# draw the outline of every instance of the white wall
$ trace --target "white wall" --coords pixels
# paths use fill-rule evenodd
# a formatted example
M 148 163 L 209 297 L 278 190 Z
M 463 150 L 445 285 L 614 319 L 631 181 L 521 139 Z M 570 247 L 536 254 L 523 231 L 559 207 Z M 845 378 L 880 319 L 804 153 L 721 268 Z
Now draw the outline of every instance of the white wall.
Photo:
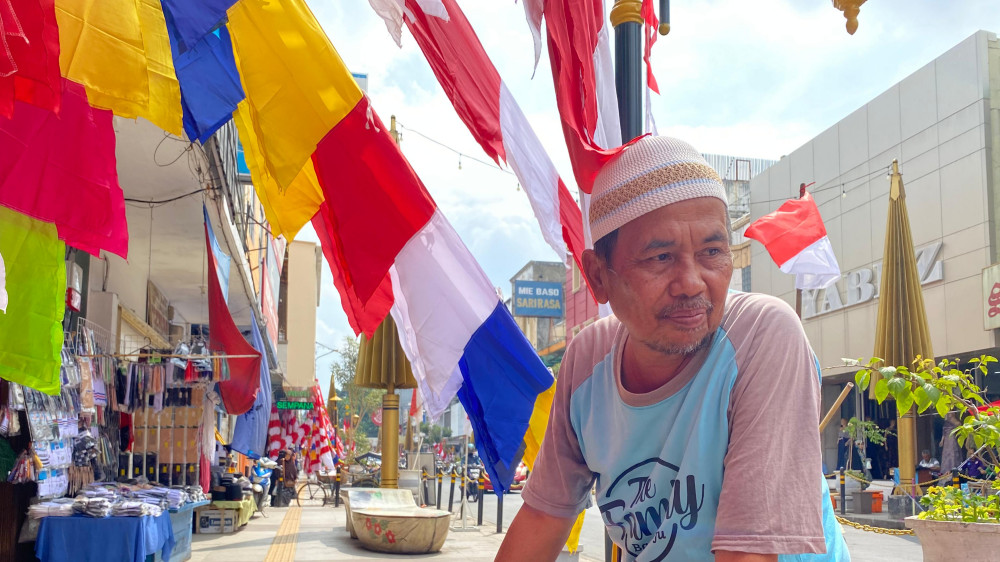
M 915 247 L 940 240 L 944 279 L 924 286 L 924 297 L 935 354 L 939 356 L 993 347 L 993 333 L 983 330 L 980 271 L 990 264 L 988 168 L 990 164 L 988 115 L 990 108 L 988 50 L 1000 49 L 994 35 L 979 31 L 851 114 L 755 178 L 751 184 L 751 212 L 753 220 L 776 209 L 783 201 L 797 196 L 799 183 L 817 182 L 811 188 L 843 272 L 869 267 L 882 258 L 888 205 L 889 180 L 884 172 L 894 159 L 899 159 Z M 874 342 L 876 300 L 815 317 L 802 322 L 823 366 L 839 364 L 841 357 L 870 357 Z M 758 242 L 752 244 L 752 290 L 776 295 L 795 305 L 793 277 L 780 272 Z M 846 289 L 843 279 L 837 285 L 842 297 Z

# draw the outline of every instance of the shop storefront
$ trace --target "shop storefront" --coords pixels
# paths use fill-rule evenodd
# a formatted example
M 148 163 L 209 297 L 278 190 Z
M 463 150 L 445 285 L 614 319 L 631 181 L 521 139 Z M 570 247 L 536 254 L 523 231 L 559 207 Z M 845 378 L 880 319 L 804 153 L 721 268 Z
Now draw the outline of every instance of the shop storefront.
M 843 275 L 837 285 L 826 290 L 801 292 L 801 315 L 804 328 L 823 368 L 823 409 L 829 408 L 854 373 L 843 366 L 843 358 L 869 358 L 873 353 L 889 190 L 887 171 L 894 159 L 899 161 L 935 357 L 955 359 L 963 365 L 982 354 L 998 355 L 995 326 L 988 325 L 990 287 L 984 288 L 984 269 L 999 261 L 996 201 L 1000 201 L 1000 182 L 995 171 L 1000 162 L 1000 142 L 995 121 L 1000 102 L 1000 45 L 994 35 L 980 31 L 915 72 L 781 160 L 751 181 L 751 213 L 753 220 L 773 211 L 785 200 L 798 196 L 799 184 L 807 184 L 818 205 Z M 760 244 L 752 244 L 752 290 L 781 297 L 794 307 L 797 296 L 793 277 L 779 271 Z M 885 428 L 894 416 L 893 404 L 881 406 L 856 392 L 842 406 L 840 416 L 872 420 Z M 927 449 L 938 455 L 942 424 L 936 415 L 920 416 L 917 425 L 917 451 Z M 823 434 L 824 461 L 828 470 L 836 467 L 839 423 L 833 422 Z M 978 375 L 990 395 L 1000 397 L 1000 374 Z

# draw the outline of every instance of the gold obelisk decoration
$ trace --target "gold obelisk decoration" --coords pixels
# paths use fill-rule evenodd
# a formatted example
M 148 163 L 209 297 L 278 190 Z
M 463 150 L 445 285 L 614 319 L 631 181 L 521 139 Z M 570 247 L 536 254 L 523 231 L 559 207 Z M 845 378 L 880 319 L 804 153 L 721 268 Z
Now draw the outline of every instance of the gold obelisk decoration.
M 927 359 L 934 357 L 906 204 L 904 187 L 897 160 L 893 160 L 886 232 L 877 317 L 874 356 L 884 359 L 886 366 L 910 366 L 917 356 Z M 914 408 L 900 416 L 898 422 L 898 450 L 900 477 L 900 485 L 896 493 L 920 494 L 919 487 L 915 485 L 916 445 Z
M 397 488 L 398 481 L 399 425 L 399 397 L 395 391 L 404 388 L 416 388 L 417 384 L 412 372 L 410 364 L 401 347 L 395 323 L 391 316 L 387 316 L 374 333 L 371 339 L 362 334 L 359 350 L 359 355 L 354 384 L 368 388 L 377 388 L 386 390 L 382 403 L 382 445 L 381 488 Z

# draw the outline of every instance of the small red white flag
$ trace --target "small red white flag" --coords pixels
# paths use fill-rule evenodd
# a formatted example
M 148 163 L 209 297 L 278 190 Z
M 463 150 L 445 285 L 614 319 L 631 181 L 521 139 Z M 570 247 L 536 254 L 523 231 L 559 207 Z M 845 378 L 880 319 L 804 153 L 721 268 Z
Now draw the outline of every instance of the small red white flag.
M 782 272 L 796 275 L 796 289 L 824 289 L 833 285 L 841 277 L 840 269 L 817 206 L 810 193 L 806 193 L 800 198 L 787 201 L 775 211 L 758 219 L 747 228 L 744 235 L 762 243 Z

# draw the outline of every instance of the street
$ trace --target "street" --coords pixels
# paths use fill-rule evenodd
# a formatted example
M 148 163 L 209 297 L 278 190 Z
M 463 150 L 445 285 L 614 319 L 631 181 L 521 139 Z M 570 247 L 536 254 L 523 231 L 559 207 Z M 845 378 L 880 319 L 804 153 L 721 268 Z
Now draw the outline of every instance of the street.
M 845 538 L 851 553 L 852 562 L 910 562 L 922 560 L 922 554 L 918 540 L 912 536 L 894 536 L 862 531 L 846 526 L 842 526 Z M 604 562 L 604 529 L 598 508 L 595 506 L 588 509 L 580 539 L 581 551 L 580 556 L 581 560 Z M 522 505 L 521 495 L 517 492 L 505 495 L 504 501 L 503 521 L 505 530 Z M 497 497 L 492 494 L 487 494 L 484 505 L 484 525 L 495 528 L 497 512 Z M 474 523 L 478 508 L 477 504 L 470 504 L 470 523 Z M 455 521 L 460 525 L 460 519 Z

